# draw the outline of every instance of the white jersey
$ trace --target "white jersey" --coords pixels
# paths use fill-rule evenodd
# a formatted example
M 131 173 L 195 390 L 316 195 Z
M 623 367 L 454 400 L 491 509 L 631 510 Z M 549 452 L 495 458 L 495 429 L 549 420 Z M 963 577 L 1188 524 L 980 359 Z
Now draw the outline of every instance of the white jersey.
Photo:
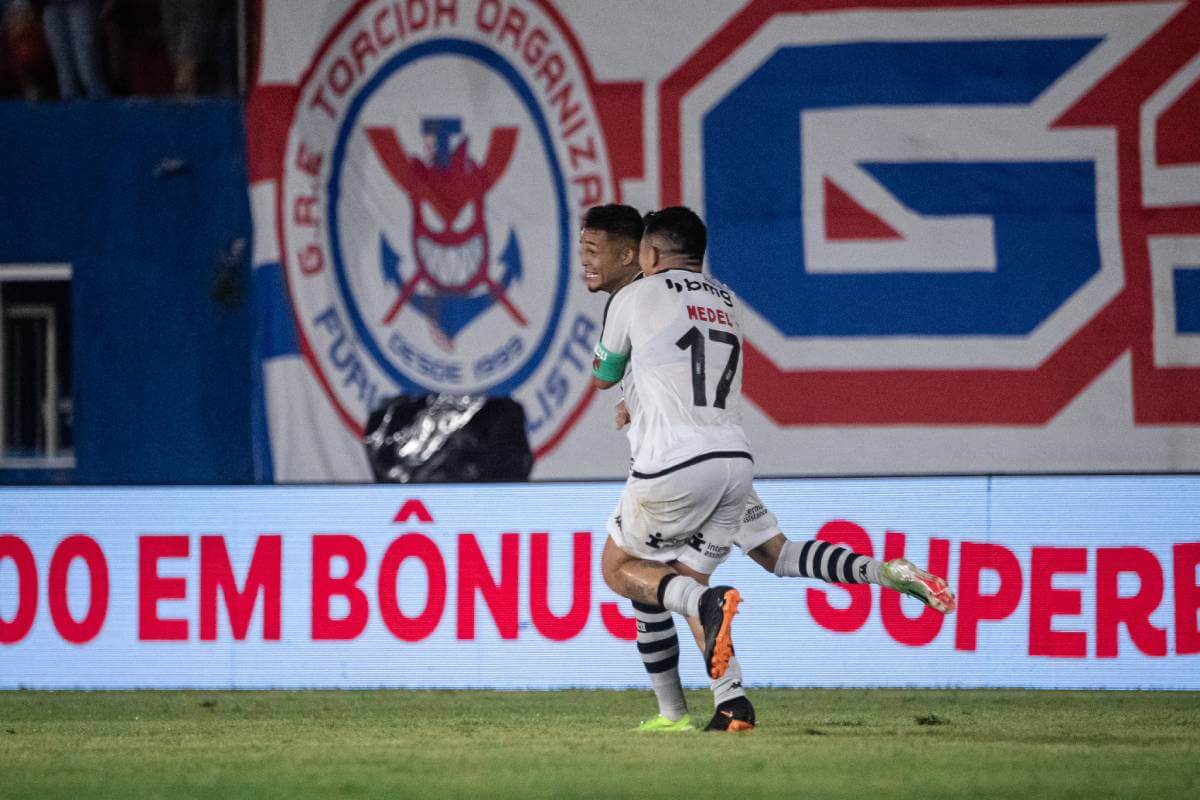
M 719 280 L 686 270 L 669 270 L 631 283 L 611 298 L 596 355 L 594 374 L 610 382 L 626 375 L 625 398 L 632 422 L 628 430 L 634 475 L 650 475 L 674 468 L 691 459 L 717 453 L 749 454 L 749 445 L 741 426 L 742 345 L 739 306 L 733 294 Z

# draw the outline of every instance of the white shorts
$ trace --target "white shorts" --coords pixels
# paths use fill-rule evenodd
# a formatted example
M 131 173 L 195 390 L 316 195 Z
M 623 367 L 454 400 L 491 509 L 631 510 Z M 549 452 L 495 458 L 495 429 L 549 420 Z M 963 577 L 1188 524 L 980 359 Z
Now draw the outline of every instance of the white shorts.
M 708 575 L 727 558 L 746 511 L 748 495 L 752 492 L 753 462 L 746 457 L 715 457 L 650 478 L 629 477 L 617 507 L 607 526 L 609 535 L 622 550 L 635 557 L 662 562 L 678 561 Z
M 744 554 L 760 546 L 781 533 L 777 518 L 763 503 L 756 491 L 752 488 L 746 500 L 741 526 L 733 539 L 734 543 Z

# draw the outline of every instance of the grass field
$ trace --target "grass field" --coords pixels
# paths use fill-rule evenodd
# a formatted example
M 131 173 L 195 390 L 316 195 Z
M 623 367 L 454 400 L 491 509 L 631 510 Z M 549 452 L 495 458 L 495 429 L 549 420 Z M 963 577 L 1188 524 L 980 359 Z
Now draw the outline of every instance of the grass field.
M 760 690 L 753 694 L 762 725 L 749 734 L 638 734 L 628 730 L 653 710 L 650 692 L 125 692 L 80 693 L 0 692 L 0 798 L 455 797 L 562 798 L 566 797 L 979 798 L 1200 798 L 1200 693 Z M 692 709 L 706 716 L 712 704 L 708 693 L 690 693 Z

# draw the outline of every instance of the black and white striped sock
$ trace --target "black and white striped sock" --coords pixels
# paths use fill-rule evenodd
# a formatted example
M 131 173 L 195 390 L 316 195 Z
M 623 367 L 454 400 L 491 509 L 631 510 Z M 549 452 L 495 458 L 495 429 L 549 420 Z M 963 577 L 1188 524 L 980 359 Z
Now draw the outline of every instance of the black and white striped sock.
M 659 713 L 675 722 L 688 712 L 678 671 L 679 647 L 675 624 L 671 612 L 660 606 L 633 602 L 637 631 L 637 647 L 659 704 Z
M 780 577 L 794 577 L 813 578 L 832 583 L 879 583 L 879 562 L 867 556 L 855 552 L 846 547 L 816 540 L 789 540 L 782 548 L 774 569 L 775 574 Z

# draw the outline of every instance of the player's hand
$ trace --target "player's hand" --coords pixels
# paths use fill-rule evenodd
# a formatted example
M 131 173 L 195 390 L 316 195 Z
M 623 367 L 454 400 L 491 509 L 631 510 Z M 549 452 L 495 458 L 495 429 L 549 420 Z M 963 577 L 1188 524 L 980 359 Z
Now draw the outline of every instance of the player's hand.
M 620 400 L 615 407 L 615 419 L 616 427 L 619 431 L 621 429 L 630 422 L 630 416 L 627 408 L 623 400 Z

